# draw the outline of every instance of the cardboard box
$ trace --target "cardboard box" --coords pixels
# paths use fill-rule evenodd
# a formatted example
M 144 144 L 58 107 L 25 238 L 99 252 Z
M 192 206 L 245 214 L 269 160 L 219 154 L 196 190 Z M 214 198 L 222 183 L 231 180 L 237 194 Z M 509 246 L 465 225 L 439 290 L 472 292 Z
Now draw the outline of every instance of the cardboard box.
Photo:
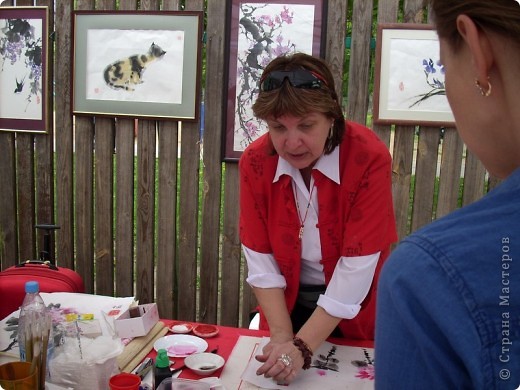
M 116 319 L 118 318 L 131 307 L 137 306 L 137 302 L 134 302 L 129 305 L 125 304 L 117 304 L 108 306 L 102 309 L 101 311 L 106 322 L 108 331 L 112 336 L 116 336 L 116 332 L 115 323 Z
M 115 329 L 118 337 L 123 338 L 139 337 L 146 335 L 159 320 L 158 308 L 154 302 L 150 304 L 144 304 L 133 307 L 124 312 L 115 319 Z

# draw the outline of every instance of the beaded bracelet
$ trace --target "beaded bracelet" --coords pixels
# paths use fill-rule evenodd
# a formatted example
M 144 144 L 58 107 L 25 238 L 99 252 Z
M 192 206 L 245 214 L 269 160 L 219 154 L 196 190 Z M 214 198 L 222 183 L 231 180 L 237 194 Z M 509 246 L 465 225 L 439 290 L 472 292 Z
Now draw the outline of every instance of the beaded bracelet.
M 305 341 L 304 341 L 298 337 L 294 337 L 293 339 L 293 343 L 295 346 L 301 353 L 303 357 L 304 361 L 303 367 L 301 367 L 305 370 L 309 369 L 311 366 L 312 357 L 313 353 L 312 351 Z

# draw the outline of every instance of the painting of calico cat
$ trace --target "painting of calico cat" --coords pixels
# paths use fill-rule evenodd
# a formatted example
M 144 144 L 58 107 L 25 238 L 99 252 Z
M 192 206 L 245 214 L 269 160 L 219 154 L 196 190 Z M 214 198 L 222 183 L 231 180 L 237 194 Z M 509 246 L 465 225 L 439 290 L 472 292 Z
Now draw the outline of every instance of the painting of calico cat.
M 114 89 L 123 89 L 129 91 L 134 91 L 133 85 L 137 85 L 143 83 L 142 78 L 144 71 L 149 64 L 163 57 L 167 53 L 158 45 L 153 42 L 146 54 L 137 54 L 117 61 L 107 66 L 103 72 L 105 83 Z

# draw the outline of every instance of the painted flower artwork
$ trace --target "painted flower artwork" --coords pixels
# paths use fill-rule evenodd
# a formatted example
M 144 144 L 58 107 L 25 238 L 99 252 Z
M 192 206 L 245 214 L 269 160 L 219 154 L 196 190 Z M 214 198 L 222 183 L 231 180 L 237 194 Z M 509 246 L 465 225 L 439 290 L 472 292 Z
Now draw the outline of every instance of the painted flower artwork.
M 265 125 L 254 117 L 251 107 L 255 100 L 258 93 L 258 84 L 264 68 L 273 58 L 292 52 L 304 52 L 312 55 L 314 16 L 314 6 L 291 4 L 282 4 L 242 2 L 239 8 L 239 23 L 236 74 L 235 116 L 234 123 L 234 151 L 242 151 L 254 140 L 266 131 Z
M 381 39 L 378 48 L 380 54 L 379 75 L 380 79 L 379 90 L 375 93 L 377 111 L 373 122 L 389 124 L 432 125 L 440 124 L 446 126 L 453 126 L 454 118 L 446 95 L 445 82 L 445 70 L 443 65 L 439 60 L 440 45 L 438 37 L 435 31 L 429 28 L 391 28 L 381 28 Z
M 375 364 L 374 360 L 371 356 L 369 351 L 363 347 L 363 351 L 365 358 L 364 360 L 354 360 L 350 363 L 357 368 L 357 372 L 355 375 L 355 377 L 362 379 L 374 380 L 375 372 Z
M 426 93 L 418 95 L 417 99 L 414 103 L 410 105 L 410 108 L 420 104 L 426 100 L 434 96 L 446 94 L 445 88 L 444 73 L 444 67 L 439 60 L 433 62 L 432 58 L 422 59 L 422 65 L 424 69 L 425 81 L 429 89 Z
M 9 83 L 6 88 L 2 88 L 1 96 L 3 101 L 11 102 L 10 111 L 16 113 L 16 117 L 31 119 L 40 119 L 41 113 L 42 79 L 42 37 L 37 32 L 42 30 L 42 21 L 38 19 L 2 19 L 0 23 L 0 71 L 2 78 L 2 84 Z

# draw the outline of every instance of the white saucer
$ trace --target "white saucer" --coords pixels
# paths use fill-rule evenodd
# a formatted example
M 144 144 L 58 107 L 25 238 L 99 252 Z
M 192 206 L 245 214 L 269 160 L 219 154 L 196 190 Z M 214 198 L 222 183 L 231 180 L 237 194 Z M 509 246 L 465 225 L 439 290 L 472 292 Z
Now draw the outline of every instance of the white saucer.
M 206 351 L 208 344 L 205 340 L 200 337 L 182 334 L 175 334 L 159 338 L 154 344 L 154 348 L 157 352 L 160 349 L 165 349 L 169 357 L 185 357 L 194 353 L 198 353 Z

